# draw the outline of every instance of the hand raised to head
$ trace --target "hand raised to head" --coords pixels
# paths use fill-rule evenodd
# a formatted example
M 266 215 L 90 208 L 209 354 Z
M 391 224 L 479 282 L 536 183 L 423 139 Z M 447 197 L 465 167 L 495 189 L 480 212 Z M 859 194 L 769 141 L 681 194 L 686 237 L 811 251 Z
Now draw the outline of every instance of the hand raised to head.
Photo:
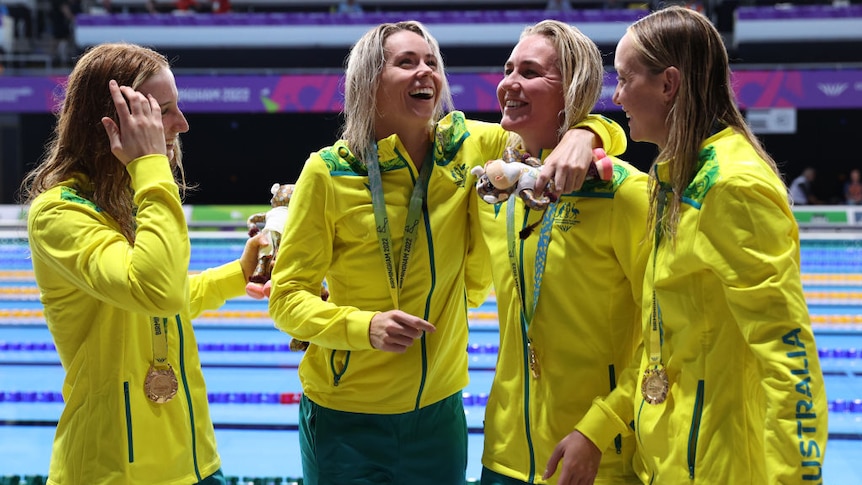
M 103 117 L 101 121 L 106 131 L 110 143 L 111 151 L 122 164 L 126 165 L 133 160 L 142 156 L 152 154 L 166 154 L 166 144 L 160 106 L 156 100 L 150 95 L 145 95 L 127 86 L 120 86 L 112 79 L 109 83 L 109 88 L 118 116 L 119 126 L 109 117 Z

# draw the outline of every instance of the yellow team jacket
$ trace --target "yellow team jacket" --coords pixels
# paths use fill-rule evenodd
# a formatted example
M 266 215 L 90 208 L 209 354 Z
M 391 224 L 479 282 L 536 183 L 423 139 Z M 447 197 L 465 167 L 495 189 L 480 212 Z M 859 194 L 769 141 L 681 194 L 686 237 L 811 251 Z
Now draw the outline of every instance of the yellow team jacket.
M 28 235 L 34 271 L 46 320 L 66 374 L 62 390 L 65 405 L 57 427 L 50 464 L 49 485 L 108 484 L 176 485 L 194 483 L 216 472 L 221 467 L 191 320 L 206 310 L 218 308 L 229 298 L 244 295 L 245 280 L 238 261 L 189 277 L 190 244 L 187 227 L 177 188 L 165 156 L 153 155 L 137 159 L 128 164 L 137 211 L 136 243 L 132 246 L 121 234 L 116 223 L 88 199 L 89 181 L 80 175 L 39 195 L 28 210 Z M 146 399 L 143 382 L 153 357 L 153 317 L 159 320 L 168 331 L 168 360 L 177 375 L 179 390 L 171 401 L 158 405 Z
M 452 112 L 437 124 L 434 144 L 435 150 L 425 208 L 399 299 L 399 310 L 424 318 L 435 326 L 437 332 L 426 334 L 402 354 L 373 350 L 367 333 L 373 314 L 394 308 L 382 255 L 378 243 L 365 164 L 353 156 L 344 140 L 310 155 L 298 180 L 275 268 L 269 310 L 277 328 L 310 343 L 298 371 L 305 395 L 321 406 L 342 411 L 381 414 L 405 413 L 430 405 L 462 390 L 468 382 L 468 306 L 479 306 L 487 296 L 491 281 L 490 260 L 478 224 L 478 200 L 470 168 L 500 156 L 510 136 L 499 125 L 467 120 L 461 112 Z M 395 255 L 400 255 L 409 200 L 418 173 L 397 135 L 377 141 L 385 200 Z M 583 124 L 609 141 L 608 129 L 623 134 L 617 125 L 601 117 L 592 117 Z M 330 294 L 328 301 L 321 301 L 319 289 L 325 277 Z
M 545 483 L 541 478 L 555 445 L 570 433 L 596 397 L 606 395 L 617 386 L 622 371 L 628 367 L 641 340 L 641 291 L 649 243 L 645 238 L 648 207 L 647 175 L 621 160 L 614 160 L 613 180 L 607 182 L 587 180 L 579 191 L 563 195 L 549 210 L 554 210 L 544 270 L 532 320 L 525 322 L 522 304 L 535 298 L 537 251 L 541 225 L 524 241 L 516 235 L 524 227 L 542 219 L 543 212 L 525 209 L 525 204 L 518 198 L 514 217 L 515 253 L 520 284 L 516 285 L 508 254 L 507 203 L 481 205 L 480 219 L 493 262 L 493 277 L 499 311 L 500 349 L 495 376 L 486 409 L 483 465 L 495 472 L 528 483 Z M 617 436 L 604 454 L 596 483 L 640 483 L 630 463 L 635 447 L 634 438 Z M 540 376 L 533 379 L 527 342 L 534 348 Z M 547 482 L 556 483 L 560 471 Z
M 666 484 L 822 484 L 821 473 L 827 439 L 827 405 L 823 377 L 801 282 L 798 228 L 788 202 L 785 186 L 742 136 L 727 127 L 703 142 L 698 173 L 684 193 L 675 247 L 663 237 L 647 263 L 643 296 L 643 330 L 646 350 L 633 371 L 638 378 L 636 386 L 621 387 L 605 399 L 598 399 L 577 428 L 602 448 L 617 434 L 634 429 L 638 447 L 634 463 L 643 483 Z M 642 372 L 648 367 L 649 336 L 654 299 L 662 341 L 661 357 L 671 384 L 666 402 L 651 405 L 641 397 Z M 667 162 L 656 165 L 657 179 L 668 181 Z

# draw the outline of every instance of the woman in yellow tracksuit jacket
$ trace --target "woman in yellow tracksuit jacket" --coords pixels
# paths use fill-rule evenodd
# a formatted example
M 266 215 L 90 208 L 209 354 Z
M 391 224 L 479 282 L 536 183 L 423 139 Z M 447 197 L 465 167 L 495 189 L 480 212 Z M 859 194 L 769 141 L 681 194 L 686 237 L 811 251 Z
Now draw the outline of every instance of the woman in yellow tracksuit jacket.
M 382 25 L 368 32 L 351 51 L 346 78 L 345 139 L 310 155 L 298 180 L 273 277 L 270 314 L 278 328 L 310 344 L 298 370 L 304 393 L 300 409 L 300 433 L 304 478 L 309 484 L 374 483 L 463 483 L 466 464 L 466 429 L 461 393 L 468 382 L 468 305 L 479 306 L 487 295 L 490 283 L 489 257 L 478 227 L 475 178 L 470 169 L 500 155 L 509 136 L 499 125 L 468 120 L 458 111 L 437 120 L 425 104 L 431 100 L 438 109 L 449 96 L 436 42 L 417 21 Z M 431 153 L 421 164 L 431 170 L 427 193 L 411 244 L 408 269 L 393 285 L 402 285 L 394 297 L 377 231 L 390 231 L 390 256 L 401 268 L 411 193 L 420 176 L 418 158 Z M 372 344 L 372 323 L 395 308 L 437 328 L 400 344 L 400 352 L 382 351 Z M 380 225 L 375 219 L 367 142 L 369 138 L 379 161 L 387 222 Z M 376 127 L 366 136 L 350 136 L 352 123 L 362 116 L 370 118 L 367 127 Z M 582 125 L 607 135 L 608 122 L 592 117 Z M 328 301 L 321 301 L 318 290 L 325 277 L 330 294 Z M 385 56 L 385 65 L 361 70 L 363 63 L 373 65 Z M 379 87 L 367 88 L 369 78 L 378 79 Z
M 542 479 L 552 453 L 590 406 L 595 397 L 609 394 L 618 384 L 621 373 L 629 365 L 640 340 L 640 310 L 643 273 L 649 248 L 645 236 L 648 203 L 646 174 L 615 158 L 611 180 L 588 179 L 578 191 L 564 194 L 545 211 L 525 210 L 526 204 L 516 196 L 498 204 L 481 204 L 480 222 L 490 251 L 500 326 L 500 347 L 494 379 L 486 409 L 482 484 L 565 483 L 564 471 Z M 540 147 L 554 147 L 561 122 L 555 103 L 565 106 L 566 115 L 576 120 L 589 112 L 601 93 L 604 71 L 601 53 L 592 41 L 575 28 L 551 19 L 526 28 L 506 64 L 507 74 L 497 87 L 503 115 L 501 125 L 519 135 L 523 149 L 541 156 Z M 603 455 L 597 483 L 640 483 L 630 463 L 635 449 L 634 438 L 619 436 Z M 526 240 L 515 236 L 530 225 L 535 227 Z M 507 107 L 506 100 L 523 101 L 531 108 L 526 116 L 520 102 Z M 509 216 L 509 204 L 516 204 Z
M 527 483 L 545 483 L 541 478 L 555 446 L 571 431 L 595 398 L 612 392 L 640 342 L 640 299 L 645 257 L 646 174 L 616 159 L 613 180 L 603 184 L 588 180 L 579 191 L 562 195 L 557 203 L 540 295 L 531 323 L 525 326 L 521 305 L 507 255 L 506 208 L 489 205 L 481 216 L 494 267 L 494 282 L 500 322 L 500 348 L 494 381 L 486 408 L 483 466 L 491 471 Z M 634 438 L 618 436 L 604 454 L 597 483 L 638 483 L 630 463 L 635 447 Z M 516 256 L 524 290 L 532 293 L 538 236 L 517 242 Z M 516 232 L 542 219 L 542 212 L 524 211 L 524 203 L 518 200 L 514 218 L 517 223 Z M 534 379 L 529 365 L 530 353 L 527 342 L 535 349 L 538 373 Z M 557 483 L 558 474 L 547 481 Z
M 189 277 L 190 240 L 173 170 L 179 159 L 177 136 L 189 127 L 177 104 L 177 91 L 166 59 L 151 50 L 127 44 L 109 44 L 92 48 L 79 60 L 69 78 L 66 100 L 46 159 L 24 180 L 29 205 L 28 234 L 34 272 L 45 317 L 66 374 L 62 391 L 65 404 L 56 429 L 48 477 L 49 485 L 224 484 L 192 322 L 202 311 L 220 307 L 229 298 L 243 295 L 247 276 L 253 271 L 258 246 L 249 241 L 240 260 Z M 123 86 L 112 84 L 113 106 L 108 98 L 110 79 Z M 170 385 L 170 373 L 176 377 L 175 389 Z
M 628 114 L 632 140 L 653 142 L 661 149 L 652 173 L 654 227 L 653 246 L 647 266 L 644 291 L 644 353 L 633 370 L 639 375 L 637 386 L 617 390 L 606 399 L 597 401 L 577 429 L 601 450 L 616 434 L 633 428 L 638 447 L 635 464 L 643 483 L 668 484 L 820 484 L 827 437 L 827 406 L 824 383 L 801 282 L 798 227 L 789 206 L 787 190 L 771 158 L 758 143 L 733 101 L 727 57 L 719 34 L 705 16 L 684 8 L 669 8 L 651 14 L 631 26 L 617 47 L 615 65 L 620 76 L 614 99 Z M 702 100 L 700 93 L 710 93 L 712 97 Z
M 292 208 L 273 275 L 270 314 L 278 328 L 299 339 L 311 342 L 298 369 L 305 396 L 321 407 L 354 413 L 393 415 L 415 411 L 458 394 L 467 386 L 468 306 L 481 306 L 488 293 L 491 275 L 487 252 L 478 229 L 476 196 L 470 168 L 502 151 L 509 135 L 495 124 L 466 120 L 460 112 L 454 112 L 437 122 L 434 167 L 428 187 L 426 208 L 397 308 L 434 324 L 437 331 L 424 336 L 402 354 L 374 350 L 369 340 L 369 322 L 375 314 L 393 308 L 384 266 L 377 240 L 366 171 L 342 140 L 310 156 L 299 178 L 291 202 Z M 395 254 L 400 254 L 409 197 L 417 172 L 396 134 L 377 142 Z M 330 295 L 328 301 L 319 300 L 319 287 L 325 277 Z M 603 123 L 594 119 L 584 123 L 599 132 Z M 318 287 L 316 300 L 310 290 L 314 284 Z
M 637 385 L 598 405 L 577 428 L 597 444 L 607 443 L 633 421 L 639 457 L 634 461 L 645 483 L 819 483 L 827 436 L 827 407 L 824 384 L 801 285 L 798 234 L 782 183 L 740 134 L 727 127 L 707 140 L 700 155 L 703 165 L 688 188 L 680 212 L 675 247 L 663 238 L 647 264 L 644 294 L 644 334 L 646 351 L 639 361 Z M 650 323 L 656 320 L 662 337 L 660 352 L 670 385 L 665 403 L 649 404 L 641 394 L 643 372 L 654 367 L 650 360 Z M 658 181 L 669 182 L 667 162 L 656 165 Z M 606 425 L 610 415 L 616 426 Z

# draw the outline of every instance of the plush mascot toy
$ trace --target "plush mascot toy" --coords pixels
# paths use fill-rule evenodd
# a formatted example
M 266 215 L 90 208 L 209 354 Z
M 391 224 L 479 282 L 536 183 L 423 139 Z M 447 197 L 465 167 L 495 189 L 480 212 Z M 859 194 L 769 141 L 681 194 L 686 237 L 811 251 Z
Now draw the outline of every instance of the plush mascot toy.
M 295 188 L 293 184 L 276 184 L 271 187 L 271 209 L 264 213 L 257 213 L 250 216 L 247 220 L 248 233 L 251 238 L 260 232 L 264 233 L 269 244 L 260 248 L 258 263 L 246 287 L 246 293 L 253 298 L 258 299 L 269 297 L 271 286 L 270 278 L 281 239 L 282 232 L 286 223 L 289 202 Z
M 247 220 L 247 225 L 249 237 L 253 237 L 260 232 L 264 232 L 269 244 L 260 248 L 258 263 L 246 287 L 246 293 L 253 298 L 260 299 L 271 296 L 271 276 L 277 255 L 283 230 L 287 220 L 287 211 L 290 200 L 295 188 L 294 184 L 281 184 L 275 183 L 270 190 L 272 194 L 271 203 L 272 209 L 264 213 L 257 213 L 250 216 Z M 309 343 L 293 338 L 290 342 L 290 349 L 294 351 L 306 351 Z M 320 295 L 324 301 L 328 299 L 329 293 L 325 285 L 321 285 Z
M 528 208 L 535 210 L 544 210 L 549 204 L 555 200 L 553 182 L 552 180 L 541 194 L 536 194 L 534 189 L 541 167 L 541 162 L 536 158 L 523 155 L 516 149 L 512 147 L 507 147 L 501 159 L 492 160 L 487 162 L 484 167 L 474 167 L 471 172 L 478 177 L 476 188 L 481 198 L 488 203 L 494 204 L 505 201 L 513 194 L 523 199 Z M 613 173 L 613 163 L 601 148 L 595 148 L 594 153 L 594 161 L 588 170 L 587 179 L 593 179 L 610 180 Z

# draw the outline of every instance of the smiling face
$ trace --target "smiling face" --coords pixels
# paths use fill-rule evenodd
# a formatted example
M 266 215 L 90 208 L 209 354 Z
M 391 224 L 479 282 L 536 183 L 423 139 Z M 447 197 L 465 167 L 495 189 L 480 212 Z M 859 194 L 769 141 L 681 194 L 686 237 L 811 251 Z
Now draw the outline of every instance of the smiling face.
M 650 72 L 640 59 L 630 33 L 626 33 L 620 41 L 616 49 L 614 65 L 618 76 L 618 81 L 613 97 L 613 102 L 622 107 L 628 119 L 631 140 L 652 143 L 662 147 L 667 140 L 668 132 L 666 121 L 673 99 L 665 74 L 667 70 L 660 73 Z
M 184 115 L 178 107 L 178 92 L 173 74 L 170 69 L 164 68 L 142 83 L 138 88 L 141 93 L 152 95 L 160 105 L 166 143 L 168 160 L 174 160 L 175 153 L 174 148 L 177 144 L 178 134 L 189 131 L 189 125 Z
M 442 80 L 437 60 L 429 44 L 418 34 L 405 30 L 390 35 L 385 42 L 385 64 L 381 73 L 376 98 L 375 130 L 378 139 L 408 129 L 426 129 L 434 116 L 438 103 Z
M 561 72 L 559 68 L 558 55 L 550 41 L 542 35 L 528 35 L 520 40 L 513 50 L 505 65 L 504 71 L 505 75 L 497 86 L 497 95 L 502 114 L 501 124 L 504 129 L 515 132 L 523 139 L 525 147 L 530 153 L 537 155 L 541 149 L 555 148 L 559 140 L 558 133 L 564 118 L 563 112 L 565 104 Z

